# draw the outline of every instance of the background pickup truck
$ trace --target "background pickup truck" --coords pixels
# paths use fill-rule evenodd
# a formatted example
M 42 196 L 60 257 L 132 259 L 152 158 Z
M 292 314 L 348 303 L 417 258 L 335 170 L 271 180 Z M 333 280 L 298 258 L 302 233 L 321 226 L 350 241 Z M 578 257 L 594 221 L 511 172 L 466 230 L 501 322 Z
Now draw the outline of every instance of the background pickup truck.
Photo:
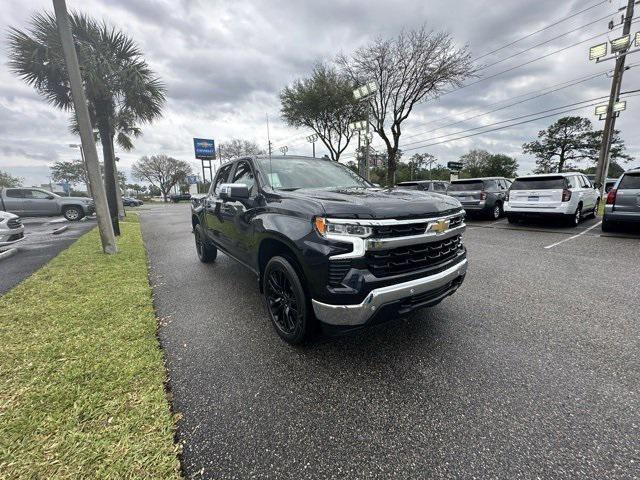
M 249 268 L 257 275 L 268 313 L 276 332 L 286 341 L 294 344 L 304 341 L 316 320 L 333 331 L 358 328 L 423 307 L 433 306 L 455 292 L 463 282 L 467 267 L 466 251 L 462 243 L 462 234 L 465 229 L 464 212 L 458 200 L 441 194 L 415 190 L 377 188 L 346 167 L 328 159 L 288 156 L 242 158 L 220 166 L 207 197 L 192 204 L 192 224 L 198 258 L 205 263 L 214 261 L 219 249 Z
M 63 197 L 45 190 L 34 188 L 0 188 L 0 209 L 21 216 L 56 216 L 63 215 L 68 221 L 75 221 L 79 220 L 85 216 L 93 214 L 95 210 L 95 206 L 92 198 L 80 197 Z

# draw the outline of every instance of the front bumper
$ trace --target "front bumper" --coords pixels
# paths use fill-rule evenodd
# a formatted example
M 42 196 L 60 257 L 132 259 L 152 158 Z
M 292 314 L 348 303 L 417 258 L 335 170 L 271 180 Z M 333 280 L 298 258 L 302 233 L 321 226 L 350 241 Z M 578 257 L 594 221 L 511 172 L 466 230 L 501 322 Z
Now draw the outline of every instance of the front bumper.
M 0 247 L 4 247 L 9 246 L 24 240 L 24 229 L 23 228 L 19 229 L 5 230 L 0 230 Z
M 82 207 L 84 214 L 90 216 L 88 215 L 93 215 L 95 212 L 95 204 L 93 203 L 89 204 L 83 204 Z
M 335 305 L 323 303 L 313 299 L 312 303 L 316 317 L 321 321 L 330 325 L 343 326 L 360 326 L 365 324 L 378 312 L 380 308 L 398 301 L 441 289 L 451 284 L 451 287 L 442 292 L 441 297 L 451 294 L 460 284 L 467 270 L 467 259 L 463 258 L 460 262 L 439 273 L 405 282 L 375 289 L 370 292 L 360 304 L 344 305 Z

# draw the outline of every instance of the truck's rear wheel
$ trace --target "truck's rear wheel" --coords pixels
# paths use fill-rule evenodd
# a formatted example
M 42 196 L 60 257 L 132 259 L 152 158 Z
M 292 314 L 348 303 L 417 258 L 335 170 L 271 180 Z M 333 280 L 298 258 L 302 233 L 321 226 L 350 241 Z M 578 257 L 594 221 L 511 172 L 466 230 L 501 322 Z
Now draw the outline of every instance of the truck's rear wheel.
M 296 270 L 287 258 L 280 256 L 274 256 L 266 265 L 263 277 L 263 289 L 266 306 L 272 323 L 278 334 L 282 339 L 291 344 L 300 344 L 305 340 L 310 332 L 313 317 L 306 294 Z
M 204 235 L 204 231 L 200 224 L 197 224 L 194 229 L 194 235 L 197 254 L 200 261 L 204 263 L 208 263 L 212 262 L 216 259 L 217 255 L 217 248 L 213 245 L 206 241 L 206 239 Z
M 69 221 L 77 221 L 83 218 L 84 214 L 81 208 L 76 206 L 69 206 L 64 208 L 63 214 L 64 218 L 68 220 Z

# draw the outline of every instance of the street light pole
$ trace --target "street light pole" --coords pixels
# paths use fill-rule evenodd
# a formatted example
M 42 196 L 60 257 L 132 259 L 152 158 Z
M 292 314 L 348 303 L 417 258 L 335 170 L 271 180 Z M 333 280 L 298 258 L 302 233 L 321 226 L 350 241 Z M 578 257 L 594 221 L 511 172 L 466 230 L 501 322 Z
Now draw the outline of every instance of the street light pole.
M 602 141 L 595 177 L 595 181 L 600 190 L 602 199 L 605 192 L 606 180 L 608 173 L 610 159 L 609 158 L 611 145 L 615 131 L 615 123 L 617 114 L 613 109 L 614 105 L 618 100 L 620 93 L 626 58 L 625 52 L 621 52 L 616 60 L 606 115 Z M 628 0 L 628 2 L 624 19 L 623 36 L 629 35 L 634 12 L 634 4 L 635 0 Z
M 98 157 L 81 77 L 79 65 L 68 17 L 65 0 L 53 0 L 54 9 L 68 72 L 75 112 L 78 120 L 81 140 L 86 160 L 89 179 L 94 196 L 98 226 L 104 253 L 111 254 L 117 253 L 117 247 L 113 227 L 110 216 L 105 189 L 101 179 Z
M 358 101 L 367 101 L 371 95 L 378 91 L 378 85 L 374 82 L 370 82 L 357 88 L 353 92 L 354 98 Z M 370 180 L 369 163 L 369 148 L 370 140 L 369 131 L 371 111 L 371 106 L 368 102 L 367 107 L 366 129 L 365 150 L 364 162 L 365 174 L 365 179 Z

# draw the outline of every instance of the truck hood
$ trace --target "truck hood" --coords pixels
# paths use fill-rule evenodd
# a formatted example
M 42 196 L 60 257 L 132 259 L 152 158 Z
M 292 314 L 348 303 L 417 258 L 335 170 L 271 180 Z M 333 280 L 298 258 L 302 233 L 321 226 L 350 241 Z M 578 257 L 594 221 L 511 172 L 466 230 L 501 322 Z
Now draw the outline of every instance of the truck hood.
M 459 201 L 451 197 L 435 193 L 414 190 L 371 188 L 353 188 L 337 189 L 299 189 L 289 193 L 293 198 L 297 197 L 315 201 L 321 205 L 328 217 L 343 218 L 379 219 L 392 218 L 418 218 L 460 209 L 461 205 Z

